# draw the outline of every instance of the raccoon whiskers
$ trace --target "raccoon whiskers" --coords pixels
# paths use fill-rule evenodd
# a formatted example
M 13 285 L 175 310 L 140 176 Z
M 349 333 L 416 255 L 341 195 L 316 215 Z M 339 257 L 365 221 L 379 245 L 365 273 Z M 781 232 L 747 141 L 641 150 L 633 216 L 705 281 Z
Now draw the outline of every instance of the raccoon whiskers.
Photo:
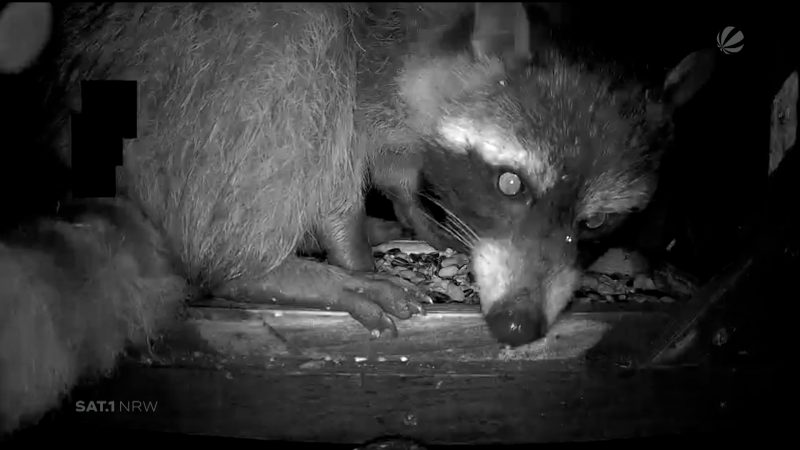
M 448 217 L 445 222 L 440 224 L 441 228 L 449 232 L 450 235 L 457 238 L 457 240 L 468 248 L 471 248 L 471 243 L 467 236 L 463 232 L 462 230 L 458 229 L 457 224 Z
M 473 243 L 477 240 L 477 236 L 475 232 L 458 217 L 437 201 L 435 199 L 429 198 L 434 203 L 438 205 L 447 214 L 444 225 L 432 218 L 431 219 L 441 227 L 446 227 L 449 232 L 468 248 L 471 248 Z
M 471 250 L 477 240 L 477 235 L 470 227 L 454 214 L 448 210 L 438 201 L 425 194 L 419 194 L 439 206 L 447 215 L 444 222 L 440 222 L 427 212 L 423 210 L 422 212 L 425 218 L 444 231 L 448 235 L 452 237 L 462 244 L 466 249 Z
M 423 193 L 419 194 L 436 205 L 444 211 L 447 215 L 447 220 L 452 223 L 460 232 L 461 236 L 471 242 L 474 242 L 478 240 L 478 236 L 476 232 L 453 212 L 451 211 L 438 200 L 427 194 Z
M 466 223 L 456 216 L 452 214 L 448 216 L 448 221 L 459 227 L 462 232 L 468 240 L 472 243 L 476 242 L 478 239 L 477 233 L 472 230 Z
M 428 213 L 423 211 L 423 216 L 428 220 L 444 231 L 448 235 L 452 237 L 467 248 L 471 250 L 472 245 L 466 237 L 462 235 L 459 231 L 455 229 L 448 223 L 442 223 L 437 220 Z
M 463 231 L 459 234 L 460 238 L 460 242 L 465 245 L 466 249 L 471 251 L 477 241 L 477 238 L 472 237 L 468 234 L 468 230 Z M 448 228 L 454 230 L 453 226 L 449 225 L 452 224 L 458 227 L 458 224 L 448 217 L 447 220 Z

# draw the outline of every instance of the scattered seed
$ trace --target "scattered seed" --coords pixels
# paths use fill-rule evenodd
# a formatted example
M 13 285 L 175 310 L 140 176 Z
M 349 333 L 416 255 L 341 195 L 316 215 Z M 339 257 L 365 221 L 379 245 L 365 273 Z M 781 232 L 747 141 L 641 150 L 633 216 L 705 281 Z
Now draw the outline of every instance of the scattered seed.
M 411 279 L 415 277 L 416 277 L 416 273 L 414 271 L 410 270 L 404 270 L 400 272 L 399 271 L 399 276 L 406 279 Z
M 447 295 L 454 301 L 459 302 L 463 302 L 465 299 L 463 291 L 458 287 L 454 285 L 450 284 L 447 289 Z
M 655 284 L 652 279 L 648 276 L 643 274 L 638 274 L 635 278 L 633 282 L 633 288 L 637 290 L 655 290 Z
M 450 265 L 452 266 L 443 267 L 440 271 L 439 269 L 438 275 L 443 278 L 450 278 L 454 276 L 458 271 L 458 270 L 457 266 L 456 266 Z

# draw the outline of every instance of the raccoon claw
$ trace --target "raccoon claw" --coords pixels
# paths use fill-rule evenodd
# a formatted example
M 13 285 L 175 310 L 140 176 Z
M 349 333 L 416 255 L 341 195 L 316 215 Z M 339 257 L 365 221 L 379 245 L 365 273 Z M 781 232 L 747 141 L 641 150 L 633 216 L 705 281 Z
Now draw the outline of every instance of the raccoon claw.
M 391 318 L 383 314 L 380 319 L 380 328 L 373 329 L 370 333 L 373 340 L 377 340 L 385 337 L 389 337 L 394 338 L 398 336 L 398 332 L 396 327 L 394 323 Z
M 383 338 L 387 336 L 396 337 L 398 333 L 395 323 L 391 316 L 401 319 L 408 319 L 415 315 L 425 315 L 425 310 L 421 303 L 428 297 L 413 285 L 403 285 L 404 280 L 373 274 L 366 274 L 355 278 L 354 283 L 346 288 L 346 293 L 344 297 L 349 297 L 352 304 L 351 315 L 369 330 L 373 339 Z
M 426 312 L 422 305 L 417 303 L 409 303 L 409 306 L 412 310 L 412 315 L 416 314 L 424 316 L 426 315 Z M 431 304 L 432 304 L 432 300 L 429 297 L 425 296 L 425 302 Z
M 379 274 L 371 274 L 366 277 L 367 286 L 362 287 L 366 292 L 366 295 L 376 303 L 385 311 L 401 319 L 407 319 L 417 314 L 421 315 L 425 315 L 425 310 L 421 303 L 433 303 L 432 300 L 417 287 L 408 281 L 398 277 Z
M 410 305 L 414 310 L 411 314 L 416 314 L 425 315 L 425 310 L 420 303 L 430 304 L 434 303 L 433 299 L 428 295 L 419 290 L 417 287 L 410 282 L 404 279 L 398 277 L 395 282 L 403 287 L 403 291 L 408 295 L 414 297 L 414 300 L 410 301 Z

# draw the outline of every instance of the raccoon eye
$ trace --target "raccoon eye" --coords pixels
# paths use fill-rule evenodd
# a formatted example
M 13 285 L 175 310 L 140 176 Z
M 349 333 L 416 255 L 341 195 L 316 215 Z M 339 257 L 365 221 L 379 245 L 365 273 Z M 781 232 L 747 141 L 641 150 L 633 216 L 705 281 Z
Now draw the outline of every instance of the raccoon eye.
M 594 214 L 589 217 L 584 221 L 584 225 L 589 229 L 594 229 L 598 228 L 604 224 L 607 216 L 605 213 L 597 213 L 599 214 Z
M 498 182 L 498 187 L 501 192 L 505 195 L 510 196 L 515 196 L 520 192 L 522 188 L 522 184 L 520 178 L 516 174 L 509 172 L 505 172 L 500 175 Z

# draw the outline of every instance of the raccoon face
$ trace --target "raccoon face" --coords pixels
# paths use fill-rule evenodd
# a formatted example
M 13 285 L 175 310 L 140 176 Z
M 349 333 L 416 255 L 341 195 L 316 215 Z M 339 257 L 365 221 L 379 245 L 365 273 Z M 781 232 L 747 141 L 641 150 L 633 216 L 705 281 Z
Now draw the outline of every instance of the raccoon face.
M 522 5 L 494 4 L 475 7 L 470 51 L 410 58 L 399 84 L 414 127 L 422 137 L 420 147 L 424 158 L 418 189 L 418 206 L 428 218 L 423 235 L 433 236 L 435 246 L 457 248 L 471 253 L 483 313 L 494 335 L 503 343 L 520 346 L 544 336 L 570 301 L 579 279 L 577 242 L 611 231 L 631 212 L 645 207 L 654 191 L 659 151 L 669 142 L 671 112 L 701 87 L 711 70 L 702 54 L 691 55 L 668 76 L 659 102 L 650 101 L 638 86 L 615 90 L 607 80 L 553 54 L 547 67 L 526 67 L 528 26 Z M 506 31 L 514 29 L 514 39 L 509 40 Z

